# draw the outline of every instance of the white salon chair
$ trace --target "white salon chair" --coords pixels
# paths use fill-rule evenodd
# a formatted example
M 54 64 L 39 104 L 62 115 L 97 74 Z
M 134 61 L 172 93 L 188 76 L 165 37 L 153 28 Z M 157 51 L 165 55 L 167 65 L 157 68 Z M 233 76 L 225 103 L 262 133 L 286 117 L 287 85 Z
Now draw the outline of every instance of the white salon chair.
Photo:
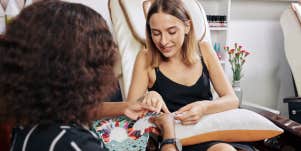
M 292 3 L 290 7 L 284 11 L 284 12 L 281 17 L 280 21 L 281 25 L 283 31 L 284 39 L 285 54 L 290 67 L 291 72 L 294 80 L 295 96 L 293 97 L 288 98 L 284 98 L 284 103 L 288 103 L 289 109 L 289 113 L 290 119 L 291 119 L 300 123 L 301 123 L 301 96 L 300 98 L 301 92 L 301 58 L 300 60 L 301 52 L 301 4 L 299 3 Z
M 122 71 L 120 77 L 121 78 L 120 83 L 123 96 L 123 100 L 127 97 L 131 81 L 132 73 L 135 60 L 136 56 L 139 51 L 145 47 L 145 25 L 146 21 L 143 9 L 143 4 L 144 0 L 109 0 L 109 7 L 113 28 L 113 33 L 115 37 L 121 56 L 121 67 Z M 202 6 L 197 0 L 183 0 L 192 17 L 196 33 L 197 39 L 200 40 L 204 36 L 203 40 L 207 41 L 211 44 L 209 29 L 206 16 Z

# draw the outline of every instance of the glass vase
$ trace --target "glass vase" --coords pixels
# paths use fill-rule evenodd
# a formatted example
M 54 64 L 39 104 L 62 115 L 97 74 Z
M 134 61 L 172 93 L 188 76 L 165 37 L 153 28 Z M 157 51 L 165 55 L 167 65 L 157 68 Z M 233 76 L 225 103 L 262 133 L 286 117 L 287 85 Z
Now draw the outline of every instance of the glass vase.
M 235 93 L 239 100 L 239 107 L 241 107 L 242 101 L 243 92 L 240 84 L 240 81 L 234 81 L 232 82 L 232 86 L 233 88 Z

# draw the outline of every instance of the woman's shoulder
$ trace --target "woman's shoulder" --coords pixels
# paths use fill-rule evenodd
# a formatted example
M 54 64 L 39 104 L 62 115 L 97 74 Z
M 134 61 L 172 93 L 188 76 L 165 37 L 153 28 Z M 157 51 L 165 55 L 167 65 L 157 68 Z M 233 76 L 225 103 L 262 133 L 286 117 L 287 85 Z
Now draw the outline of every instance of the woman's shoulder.
M 147 49 L 145 48 L 141 50 L 140 50 L 137 56 L 135 66 L 139 66 L 140 69 L 144 69 L 142 70 L 146 72 L 149 79 L 149 81 L 152 81 L 154 82 L 156 78 L 155 73 L 155 67 L 152 66 L 150 60 L 150 56 L 148 55 L 151 55 Z M 151 83 L 153 82 L 149 82 Z
M 145 69 L 149 70 L 151 67 L 150 62 L 150 58 L 149 54 L 150 55 L 149 51 L 145 48 L 144 48 L 138 52 L 136 59 L 136 65 L 143 67 Z
M 209 42 L 205 41 L 200 41 L 199 40 L 198 45 L 201 51 L 201 53 L 209 53 L 210 51 L 208 50 L 211 50 L 211 46 Z
M 70 129 L 68 131 L 69 134 L 67 135 L 70 142 L 79 145 L 77 146 L 83 150 L 101 150 L 103 145 L 98 139 L 97 135 L 93 132 L 88 129 L 83 127 L 84 126 L 77 125 L 73 126 L 73 124 Z
M 217 56 L 215 52 L 212 47 L 212 46 L 209 42 L 205 41 L 199 41 L 198 44 L 199 48 L 205 63 L 208 66 L 210 66 L 210 63 L 215 62 L 218 60 Z
M 51 144 L 56 143 L 53 149 L 58 150 L 71 150 L 77 147 L 83 150 L 101 150 L 102 146 L 101 142 L 97 140 L 97 136 L 95 135 L 87 129 L 79 125 L 71 124 L 62 124 L 54 123 L 52 124 L 41 124 L 26 128 L 15 128 L 13 137 L 15 144 L 12 146 L 13 150 L 18 150 L 23 147 L 23 142 L 25 141 L 26 137 L 30 138 L 25 147 L 29 150 L 49 150 L 52 146 L 44 146 L 44 148 L 40 148 L 40 143 Z
M 148 50 L 145 48 L 144 48 L 140 50 L 137 55 L 137 58 L 141 58 L 146 59 L 147 58 L 149 54 L 148 55 Z
M 73 124 L 63 125 L 59 125 L 60 133 L 59 132 L 58 137 L 60 134 L 64 134 L 64 137 L 62 137 L 62 142 L 66 142 L 69 144 L 59 143 L 62 145 L 57 145 L 57 148 L 65 148 L 65 146 L 70 144 L 71 146 L 69 147 L 74 148 L 78 147 L 82 150 L 92 151 L 93 150 L 101 150 L 103 149 L 103 145 L 102 144 L 98 139 L 97 135 L 93 132 L 81 125 L 72 123 Z

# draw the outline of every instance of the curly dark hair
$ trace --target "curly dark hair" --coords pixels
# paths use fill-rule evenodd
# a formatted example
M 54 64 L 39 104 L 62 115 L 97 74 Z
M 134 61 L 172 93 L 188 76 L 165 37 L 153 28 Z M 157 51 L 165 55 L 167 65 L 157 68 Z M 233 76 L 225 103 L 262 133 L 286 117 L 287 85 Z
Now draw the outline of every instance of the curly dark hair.
M 7 115 L 11 118 L 15 119 L 17 123 L 24 125 L 32 125 L 37 123 L 58 122 L 89 122 L 87 118 L 88 112 L 91 108 L 101 105 L 101 102 L 111 94 L 114 90 L 117 82 L 113 72 L 113 68 L 117 58 L 117 47 L 113 40 L 112 36 L 104 19 L 98 13 L 84 5 L 53 0 L 49 0 L 36 3 L 22 10 L 20 14 L 10 22 L 0 43 L 0 96 L 7 109 Z

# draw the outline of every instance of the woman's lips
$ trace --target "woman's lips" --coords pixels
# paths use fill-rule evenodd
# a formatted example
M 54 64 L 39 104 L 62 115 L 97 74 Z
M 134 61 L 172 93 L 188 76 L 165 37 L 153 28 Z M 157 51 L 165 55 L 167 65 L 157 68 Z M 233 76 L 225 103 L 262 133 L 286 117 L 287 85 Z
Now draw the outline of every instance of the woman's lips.
M 173 46 L 168 46 L 170 47 L 161 47 L 160 49 L 161 51 L 166 53 L 171 51 Z

